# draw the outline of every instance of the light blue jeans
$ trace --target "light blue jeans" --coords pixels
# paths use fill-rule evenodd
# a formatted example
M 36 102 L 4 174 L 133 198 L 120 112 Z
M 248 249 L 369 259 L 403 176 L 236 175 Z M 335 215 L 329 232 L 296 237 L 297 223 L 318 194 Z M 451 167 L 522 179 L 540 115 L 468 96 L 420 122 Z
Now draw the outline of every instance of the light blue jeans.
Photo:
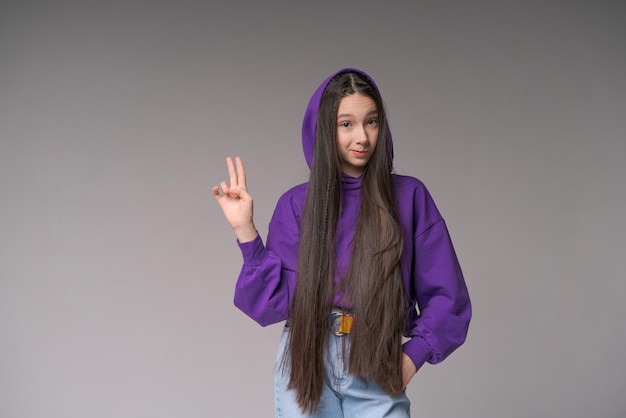
M 404 391 L 401 395 L 391 396 L 384 391 L 372 380 L 362 378 L 348 374 L 344 365 L 343 348 L 349 349 L 350 339 L 349 335 L 337 336 L 330 332 L 328 345 L 325 355 L 325 364 L 326 372 L 324 380 L 324 387 L 319 406 L 313 415 L 302 413 L 296 401 L 296 395 L 294 390 L 287 390 L 289 379 L 289 363 L 286 361 L 285 367 L 281 367 L 283 355 L 287 341 L 289 328 L 285 326 L 280 343 L 275 368 L 275 417 L 280 418 L 316 417 L 331 418 L 339 417 L 352 418 L 380 418 L 384 417 L 403 418 L 410 417 L 410 403 Z

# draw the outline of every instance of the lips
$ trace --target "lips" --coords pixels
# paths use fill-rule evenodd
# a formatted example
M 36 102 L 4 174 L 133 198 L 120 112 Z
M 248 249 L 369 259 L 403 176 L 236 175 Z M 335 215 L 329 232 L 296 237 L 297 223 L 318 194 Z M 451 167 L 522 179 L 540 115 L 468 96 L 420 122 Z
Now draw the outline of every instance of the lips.
M 351 150 L 352 154 L 357 157 L 365 157 L 368 153 L 368 151 L 366 150 Z

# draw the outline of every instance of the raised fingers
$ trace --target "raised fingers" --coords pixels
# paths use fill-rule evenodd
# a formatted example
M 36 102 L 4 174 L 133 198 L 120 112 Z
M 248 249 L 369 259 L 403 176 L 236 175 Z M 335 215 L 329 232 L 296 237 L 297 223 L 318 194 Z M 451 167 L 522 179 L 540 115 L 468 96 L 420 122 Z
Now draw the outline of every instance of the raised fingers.
M 227 157 L 226 161 L 229 173 L 230 181 L 230 187 L 236 187 L 238 186 L 247 191 L 246 175 L 244 166 L 241 158 L 237 156 L 234 163 L 232 157 Z
M 247 190 L 246 175 L 245 170 L 242 159 L 240 157 L 236 157 L 236 161 L 238 178 L 238 185 L 245 190 Z
M 230 181 L 230 186 L 233 187 L 237 186 L 238 184 L 237 174 L 233 161 L 231 157 L 227 157 L 226 160 L 229 173 Z

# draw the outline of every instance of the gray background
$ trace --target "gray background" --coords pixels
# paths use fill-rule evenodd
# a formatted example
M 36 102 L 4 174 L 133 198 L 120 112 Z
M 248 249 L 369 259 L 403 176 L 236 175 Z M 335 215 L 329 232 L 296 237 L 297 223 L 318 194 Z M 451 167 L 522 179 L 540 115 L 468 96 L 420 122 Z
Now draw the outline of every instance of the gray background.
M 224 156 L 241 154 L 247 165 L 257 225 L 263 237 L 277 197 L 289 187 L 306 180 L 308 172 L 300 148 L 300 121 L 310 94 L 327 75 L 347 65 L 368 71 L 379 84 L 388 107 L 395 141 L 397 172 L 418 177 L 427 184 L 448 223 L 476 308 L 467 344 L 439 366 L 425 365 L 408 388 L 415 417 L 622 417 L 626 415 L 626 282 L 623 268 L 626 246 L 626 7 L 622 1 L 526 1 L 312 2 L 300 5 L 295 2 L 109 1 L 24 1 L 0 2 L 0 415 L 4 418 L 49 417 L 246 417 L 273 415 L 273 364 L 281 325 L 261 328 L 232 306 L 233 288 L 242 261 L 234 239 L 209 189 L 227 176 Z

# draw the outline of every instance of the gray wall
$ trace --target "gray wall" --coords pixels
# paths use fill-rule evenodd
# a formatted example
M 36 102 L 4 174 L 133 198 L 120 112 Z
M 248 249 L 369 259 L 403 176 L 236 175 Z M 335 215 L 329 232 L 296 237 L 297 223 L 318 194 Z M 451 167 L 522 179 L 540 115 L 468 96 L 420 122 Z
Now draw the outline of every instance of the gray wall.
M 397 150 L 396 171 L 418 177 L 427 184 L 449 225 L 473 299 L 475 313 L 467 344 L 440 365 L 423 367 L 408 389 L 415 417 L 623 417 L 626 412 L 626 325 L 624 257 L 626 250 L 626 7 L 622 1 L 410 1 L 365 5 L 361 3 L 229 2 L 225 5 L 187 1 L 1 2 L 0 8 L 0 416 L 8 418 L 53 417 L 241 417 L 273 415 L 273 363 L 281 325 L 261 328 L 232 306 L 233 288 L 242 261 L 234 239 L 209 189 L 227 176 L 224 156 L 241 155 L 246 161 L 258 228 L 264 237 L 276 199 L 289 187 L 308 178 L 299 142 L 301 117 L 311 92 L 328 74 L 347 65 L 369 71 L 380 86 L 389 110 Z

